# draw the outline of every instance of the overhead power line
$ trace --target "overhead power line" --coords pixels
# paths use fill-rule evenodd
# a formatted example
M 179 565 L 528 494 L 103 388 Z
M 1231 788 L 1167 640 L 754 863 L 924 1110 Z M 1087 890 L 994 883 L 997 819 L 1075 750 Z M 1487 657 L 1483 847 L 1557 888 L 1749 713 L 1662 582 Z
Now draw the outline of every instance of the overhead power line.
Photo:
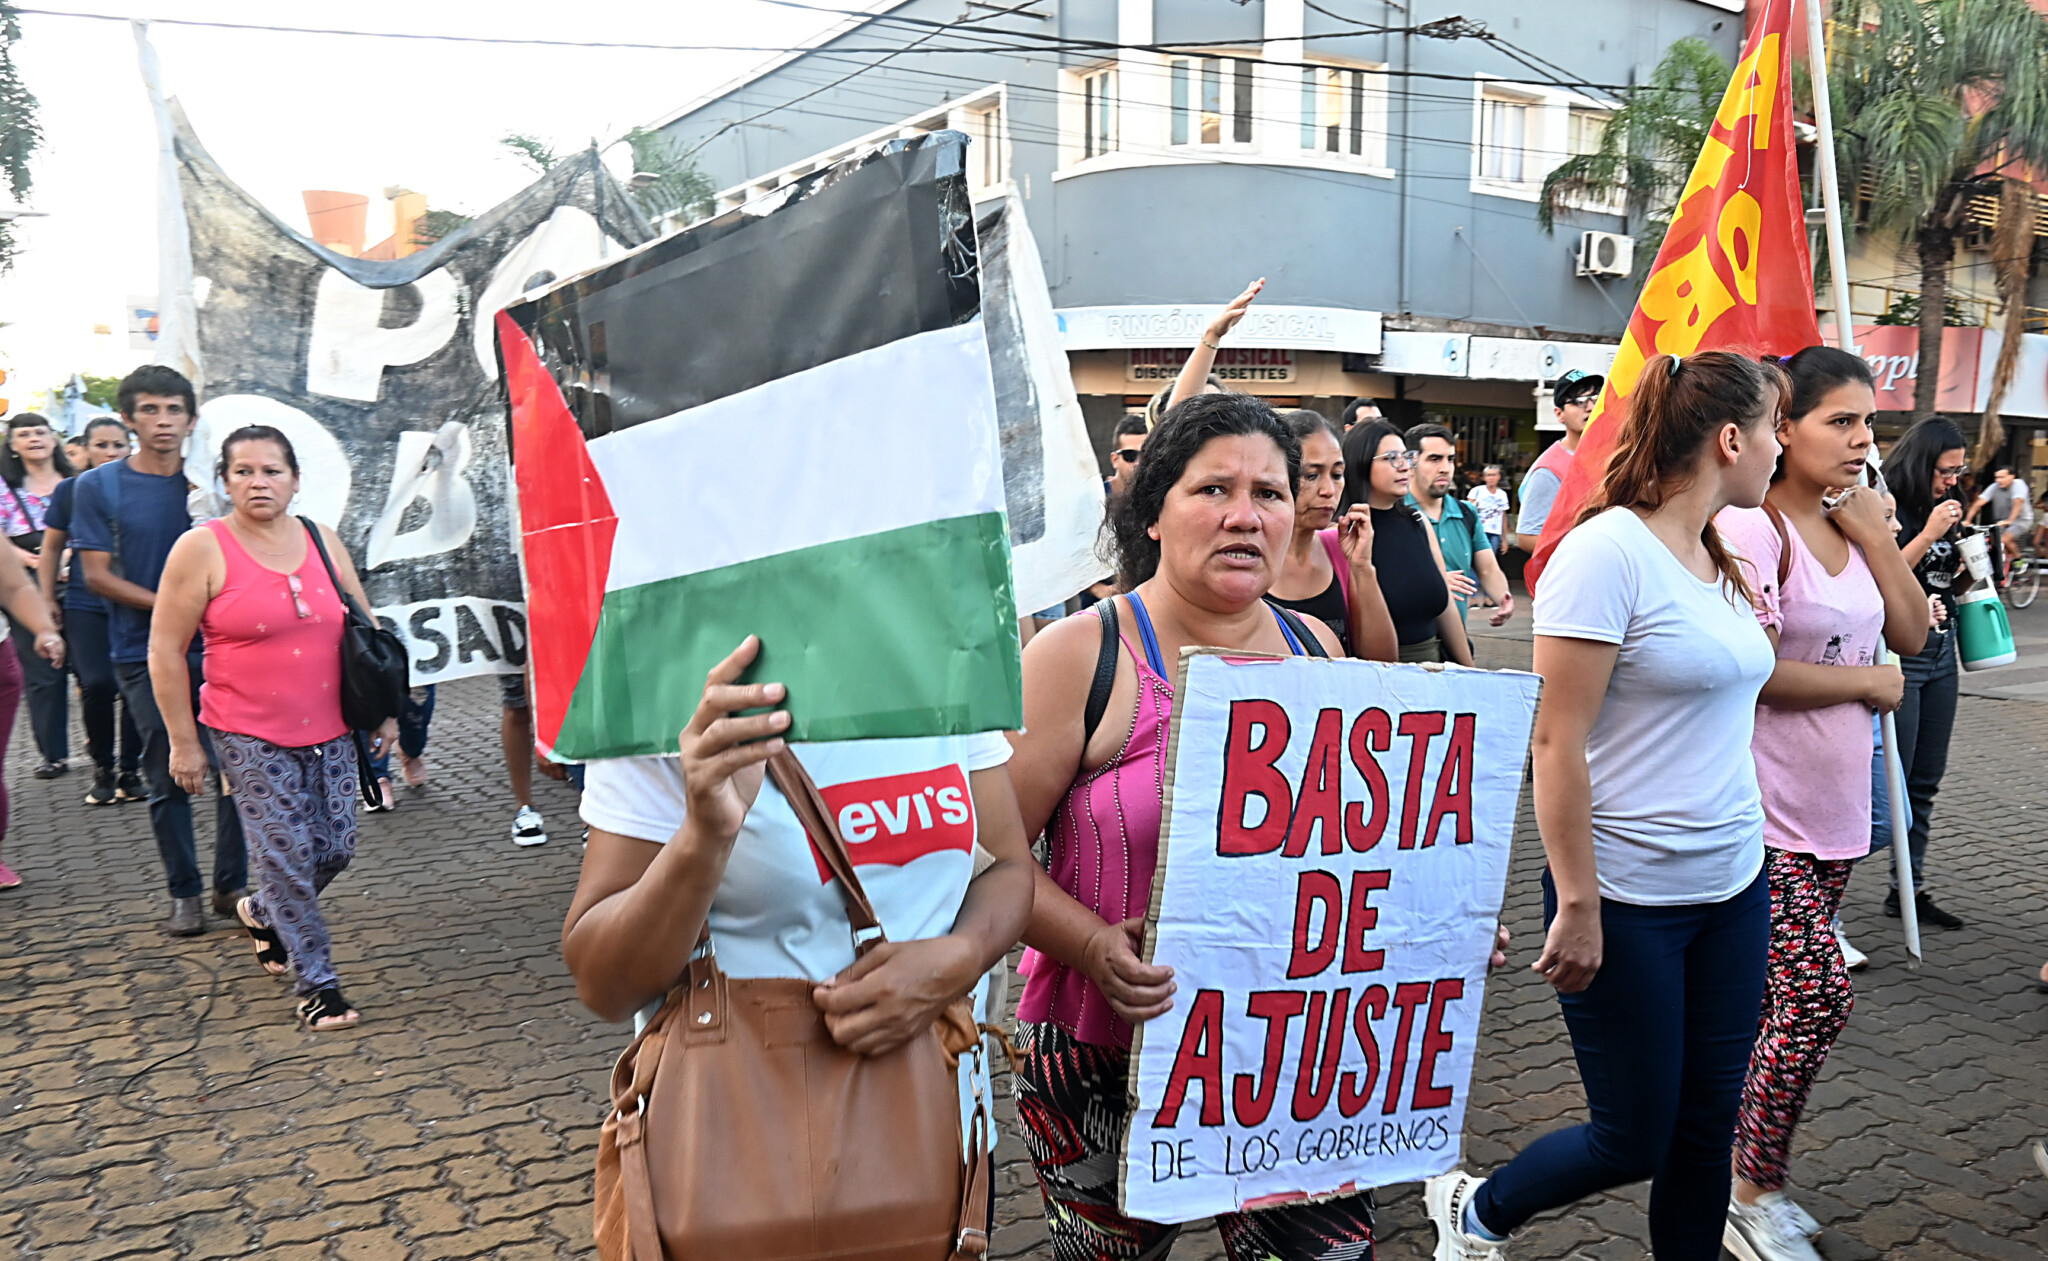
M 1028 42 L 1006 44 L 980 42 L 957 46 L 894 45 L 854 48 L 832 47 L 830 42 L 797 46 L 668 43 L 643 41 L 574 40 L 420 32 L 400 32 L 137 16 L 20 7 L 17 14 L 85 20 L 130 22 L 247 32 L 521 47 L 672 52 L 746 52 L 781 55 L 826 52 L 892 57 L 911 52 L 927 55 L 1022 54 L 1074 53 L 1100 56 L 1127 50 L 1169 56 L 1207 49 L 1223 51 L 1245 48 L 1245 40 L 1195 41 L 1170 45 L 1127 45 L 1101 41 L 1067 40 L 1055 43 L 1029 42 L 1030 33 L 1006 31 L 970 32 L 950 28 L 951 35 L 999 35 Z M 1388 68 L 1374 72 L 1393 77 L 1470 83 L 1473 75 Z M 1488 81 L 1531 86 L 1562 86 L 1554 76 L 1538 79 L 1490 76 Z M 1570 85 L 1610 92 L 1628 91 L 1628 85 L 1586 82 Z M 1263 59 L 1264 64 L 1301 68 L 1318 67 L 1327 63 Z M 1356 38 L 1359 31 L 1304 36 L 1309 40 Z M 786 3 L 790 0 L 760 0 L 764 3 Z M 982 15 L 975 21 L 1002 14 Z

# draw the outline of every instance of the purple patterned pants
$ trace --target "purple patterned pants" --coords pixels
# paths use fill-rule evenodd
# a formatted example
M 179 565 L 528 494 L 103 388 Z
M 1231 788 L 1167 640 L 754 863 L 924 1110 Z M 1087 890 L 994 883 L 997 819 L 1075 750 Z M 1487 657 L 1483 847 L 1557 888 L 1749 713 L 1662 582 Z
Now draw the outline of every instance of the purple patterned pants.
M 211 734 L 244 829 L 250 860 L 258 878 L 251 908 L 257 920 L 275 929 L 282 939 L 296 974 L 296 990 L 303 996 L 335 984 L 328 931 L 318 903 L 318 894 L 351 862 L 356 844 L 355 790 L 356 782 L 355 750 L 348 735 L 311 747 L 283 747 L 253 736 L 216 730 Z

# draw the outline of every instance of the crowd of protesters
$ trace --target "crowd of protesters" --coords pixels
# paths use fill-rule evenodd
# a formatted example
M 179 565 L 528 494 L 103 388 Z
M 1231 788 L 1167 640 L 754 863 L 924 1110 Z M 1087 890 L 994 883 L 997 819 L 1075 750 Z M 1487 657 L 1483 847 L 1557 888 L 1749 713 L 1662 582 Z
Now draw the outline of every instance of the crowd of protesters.
M 236 430 L 218 451 L 186 453 L 200 405 L 190 381 L 172 368 L 149 364 L 120 382 L 116 414 L 93 418 L 79 434 L 61 439 L 43 416 L 29 411 L 12 416 L 0 462 L 0 603 L 10 618 L 10 639 L 0 646 L 0 755 L 4 755 L 20 701 L 25 699 L 38 759 L 33 778 L 53 781 L 69 771 L 69 694 L 74 682 L 93 776 L 85 804 L 102 807 L 144 800 L 171 904 L 163 929 L 175 937 L 205 933 L 209 914 L 249 934 L 264 972 L 292 979 L 300 999 L 296 1018 L 312 1031 L 346 1027 L 360 1018 L 337 984 L 317 893 L 349 863 L 356 837 L 356 738 L 339 717 L 341 592 L 369 605 L 346 546 L 323 524 L 317 545 L 293 507 L 301 479 L 295 450 L 283 432 L 262 426 Z M 367 812 L 394 809 L 391 759 L 411 789 L 428 784 L 426 749 L 436 696 L 433 685 L 414 688 L 384 730 L 361 733 L 375 787 Z M 515 808 L 509 840 L 526 847 L 549 839 L 531 796 L 534 750 L 523 675 L 512 674 L 501 684 L 505 755 Z M 202 871 L 192 798 L 214 794 L 211 869 Z M 222 491 L 230 511 L 217 520 L 194 520 L 194 486 Z M 0 860 L 0 890 L 20 885 L 21 875 Z M 0 781 L 0 842 L 6 838 L 7 789 Z
M 1925 857 L 1957 708 L 1956 607 L 1966 518 L 1980 511 L 2015 544 L 2032 528 L 2028 492 L 2009 469 L 1966 506 L 1964 435 L 1940 418 L 1912 426 L 1873 474 L 1875 384 L 1860 358 L 1815 346 L 1782 360 L 1722 352 L 1654 357 L 1642 368 L 1607 464 L 1533 596 L 1534 667 L 1547 683 L 1532 742 L 1546 934 L 1533 968 L 1556 989 L 1588 1102 L 1589 1121 L 1538 1137 L 1485 1177 L 1458 1170 L 1430 1180 L 1425 1197 L 1445 1261 L 1499 1261 L 1509 1235 L 1532 1217 L 1614 1186 L 1650 1180 L 1650 1234 L 1659 1261 L 1717 1257 L 1724 1242 L 1748 1261 L 1812 1261 L 1818 1222 L 1786 1195 L 1792 1139 L 1823 1061 L 1851 1015 L 1853 955 L 1837 916 L 1855 862 L 1888 842 L 1871 774 L 1874 716 L 1896 714 L 1920 922 L 1961 928 L 1927 893 Z M 761 647 L 751 636 L 711 673 L 674 756 L 608 759 L 577 769 L 588 846 L 562 941 L 582 1001 L 606 1019 L 648 1018 L 711 940 L 725 978 L 802 978 L 832 1042 L 869 1057 L 901 1048 L 964 997 L 981 1020 L 1000 1020 L 1002 959 L 1025 945 L 1017 1031 L 1019 1112 L 1059 1258 L 1165 1257 L 1180 1228 L 1123 1214 L 1116 1178 L 1135 1028 L 1172 1008 L 1178 979 L 1142 958 L 1140 928 L 1155 881 L 1179 650 L 1196 644 L 1259 653 L 1471 666 L 1471 619 L 1501 627 L 1518 614 L 1505 549 L 1536 550 L 1605 381 L 1570 371 L 1551 384 L 1563 433 L 1514 488 L 1493 464 L 1458 487 L 1458 438 L 1435 422 L 1401 429 L 1364 398 L 1333 419 L 1224 390 L 1209 368 L 1263 285 L 1255 282 L 1208 327 L 1177 381 L 1110 436 L 1103 581 L 1027 627 L 1020 733 L 801 746 L 820 791 L 877 780 L 940 806 L 888 862 L 854 866 L 891 938 L 871 951 L 847 932 L 847 904 L 820 871 L 802 810 L 763 781 L 791 723 L 780 683 L 742 679 Z M 320 895 L 353 858 L 361 774 L 372 812 L 397 805 L 393 775 L 421 787 L 436 691 L 417 687 L 379 732 L 350 732 L 339 703 L 345 596 L 370 604 L 342 538 L 292 511 L 302 473 L 287 435 L 262 425 L 235 430 L 216 452 L 185 452 L 200 402 L 184 376 L 152 365 L 122 381 L 118 412 L 78 434 L 83 473 L 40 415 L 15 416 L 0 464 L 0 597 L 14 630 L 0 650 L 0 754 L 25 694 L 43 779 L 65 773 L 69 670 L 79 688 L 97 806 L 146 797 L 177 936 L 204 932 L 208 908 L 246 933 L 263 972 L 292 979 L 305 1029 L 338 1030 L 362 1018 L 342 993 Z M 1223 1247 L 1235 1259 L 1372 1255 L 1371 1192 L 1222 1216 Z M 531 798 L 533 729 L 525 679 L 505 675 L 500 705 L 520 846 L 548 840 Z M 226 492 L 226 516 L 194 522 L 187 458 Z M 201 871 L 191 798 L 215 792 L 212 870 Z

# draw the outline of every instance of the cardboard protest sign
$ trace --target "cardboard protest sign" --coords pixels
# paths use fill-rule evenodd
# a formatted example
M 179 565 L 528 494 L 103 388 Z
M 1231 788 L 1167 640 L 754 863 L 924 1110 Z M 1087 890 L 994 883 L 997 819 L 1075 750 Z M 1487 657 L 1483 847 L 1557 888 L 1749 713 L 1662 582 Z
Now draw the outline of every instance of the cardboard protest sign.
M 1167 1223 L 1420 1178 L 1449 1169 L 1458 1157 L 1487 966 L 1495 932 L 1540 681 L 1536 675 L 1308 658 L 1250 659 L 1202 650 L 1184 654 L 1174 716 L 1167 808 L 1146 931 L 1149 961 L 1174 967 L 1178 988 L 1172 1011 L 1137 1028 L 1131 1077 L 1134 1105 L 1120 1169 L 1120 1208 L 1129 1215 Z

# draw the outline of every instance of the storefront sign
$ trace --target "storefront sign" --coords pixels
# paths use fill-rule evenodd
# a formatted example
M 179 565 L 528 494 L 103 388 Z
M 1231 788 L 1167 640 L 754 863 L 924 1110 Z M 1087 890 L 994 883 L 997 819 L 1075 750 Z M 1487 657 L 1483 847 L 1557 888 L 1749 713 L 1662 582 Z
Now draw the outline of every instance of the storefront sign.
M 1229 346 L 1217 352 L 1211 372 L 1226 384 L 1286 383 L 1295 380 L 1296 368 L 1294 351 L 1282 348 L 1244 348 Z M 1191 352 L 1185 348 L 1142 348 L 1128 351 L 1128 380 L 1134 383 L 1165 384 L 1175 380 Z
M 1221 305 L 1076 306 L 1057 311 L 1068 351 L 1162 347 L 1191 348 L 1222 309 Z M 1381 353 L 1381 313 L 1337 308 L 1284 306 L 1256 304 L 1229 336 L 1231 348 L 1285 348 L 1366 354 Z
M 1911 325 L 1854 325 L 1856 353 L 1870 363 L 1875 379 L 1878 409 L 1889 411 L 1911 411 L 1918 386 L 1919 327 Z M 1956 412 L 1980 412 L 1987 400 L 1992 364 L 1996 357 L 1997 337 L 1975 327 L 1948 327 L 1943 329 L 1941 375 L 1935 403 L 1937 410 Z M 1831 336 L 1834 330 L 1831 322 L 1823 332 Z
M 1540 683 L 1535 675 L 1303 657 L 1243 660 L 1206 650 L 1183 657 L 1174 726 L 1166 820 L 1147 922 L 1147 959 L 1174 968 L 1178 990 L 1172 1010 L 1136 1029 L 1131 1078 L 1134 1103 L 1118 1175 L 1122 1212 L 1167 1223 L 1418 1179 L 1450 1168 L 1458 1157 L 1482 1002 Z

